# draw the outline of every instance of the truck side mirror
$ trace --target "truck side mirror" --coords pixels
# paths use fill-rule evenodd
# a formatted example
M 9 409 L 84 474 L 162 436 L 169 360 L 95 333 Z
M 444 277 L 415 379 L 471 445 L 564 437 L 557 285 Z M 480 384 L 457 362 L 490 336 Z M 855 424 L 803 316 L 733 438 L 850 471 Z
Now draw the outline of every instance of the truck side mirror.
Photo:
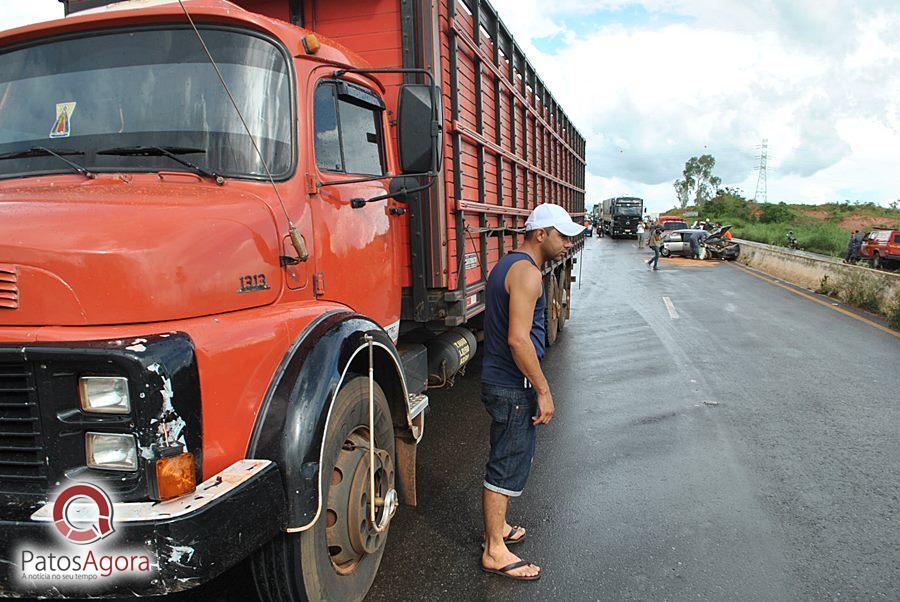
M 437 171 L 439 160 L 438 156 L 440 125 L 440 116 L 438 108 L 439 91 L 433 86 L 421 84 L 406 84 L 401 87 L 399 102 L 399 144 L 401 171 L 405 174 L 416 174 Z

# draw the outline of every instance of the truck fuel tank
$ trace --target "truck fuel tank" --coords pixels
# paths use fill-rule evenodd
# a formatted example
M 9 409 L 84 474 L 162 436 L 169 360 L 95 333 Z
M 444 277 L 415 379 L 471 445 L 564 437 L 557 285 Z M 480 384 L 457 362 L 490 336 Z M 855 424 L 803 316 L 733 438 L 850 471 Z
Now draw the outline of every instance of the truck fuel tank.
M 452 386 L 454 377 L 468 362 L 474 356 L 477 346 L 476 338 L 472 331 L 462 327 L 458 327 L 447 331 L 428 341 L 427 345 L 428 367 L 428 387 L 437 388 Z

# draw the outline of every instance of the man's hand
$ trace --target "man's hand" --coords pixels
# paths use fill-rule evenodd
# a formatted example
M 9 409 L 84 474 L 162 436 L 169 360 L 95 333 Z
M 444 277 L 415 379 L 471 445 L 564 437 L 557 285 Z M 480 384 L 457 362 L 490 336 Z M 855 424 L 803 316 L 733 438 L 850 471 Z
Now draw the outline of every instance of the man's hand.
M 555 408 L 552 396 L 548 388 L 543 394 L 539 392 L 537 397 L 538 407 L 538 415 L 533 418 L 533 423 L 535 426 L 549 423 L 553 416 Z

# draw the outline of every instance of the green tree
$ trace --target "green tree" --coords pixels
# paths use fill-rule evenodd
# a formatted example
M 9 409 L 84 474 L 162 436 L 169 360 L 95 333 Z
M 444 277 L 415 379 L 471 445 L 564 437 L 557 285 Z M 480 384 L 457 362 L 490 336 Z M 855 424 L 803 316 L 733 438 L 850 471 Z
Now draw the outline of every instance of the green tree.
M 713 175 L 712 171 L 715 166 L 714 156 L 706 154 L 699 157 L 691 157 L 686 163 L 683 172 L 683 178 L 675 181 L 674 186 L 682 209 L 691 203 L 699 207 L 705 204 L 714 194 L 721 183 L 721 179 Z
M 685 180 L 676 180 L 674 183 L 674 187 L 676 192 L 676 196 L 679 203 L 680 208 L 683 209 L 688 205 L 689 201 L 689 188 Z
M 751 220 L 751 212 L 749 204 L 743 193 L 739 188 L 733 187 L 726 187 L 723 189 L 718 190 L 716 196 L 707 201 L 703 207 L 703 217 L 719 220 L 732 221 L 736 218 L 747 220 Z

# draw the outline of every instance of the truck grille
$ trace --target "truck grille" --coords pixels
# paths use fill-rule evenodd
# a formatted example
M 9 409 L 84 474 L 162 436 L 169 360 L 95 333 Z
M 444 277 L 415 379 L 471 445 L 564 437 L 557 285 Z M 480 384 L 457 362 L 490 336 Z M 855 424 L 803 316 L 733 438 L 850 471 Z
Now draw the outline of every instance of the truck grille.
M 0 309 L 18 309 L 19 299 L 17 276 L 15 266 L 7 264 L 0 264 Z
M 38 410 L 34 379 L 30 364 L 23 362 L 2 362 L 0 366 L 0 490 L 10 491 L 31 490 L 39 483 L 47 483 L 47 470 L 41 434 L 41 425 Z

